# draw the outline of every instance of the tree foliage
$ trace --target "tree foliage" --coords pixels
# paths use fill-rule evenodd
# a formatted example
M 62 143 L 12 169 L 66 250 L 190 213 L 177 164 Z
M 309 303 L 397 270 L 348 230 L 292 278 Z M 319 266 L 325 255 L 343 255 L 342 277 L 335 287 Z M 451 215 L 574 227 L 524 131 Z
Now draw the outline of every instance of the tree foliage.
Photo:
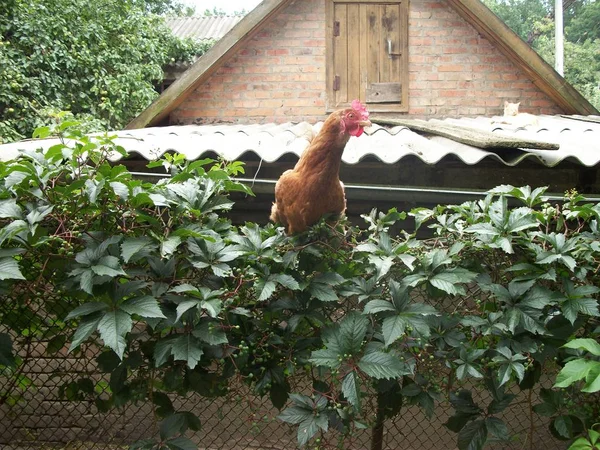
M 321 222 L 302 235 L 288 238 L 275 226 L 233 225 L 225 215 L 233 205 L 228 193 L 249 190 L 233 178 L 244 170 L 240 164 L 203 160 L 187 163 L 180 154 L 150 164 L 167 168 L 173 175 L 153 184 L 136 179 L 124 167 L 107 162 L 110 152 L 125 153 L 109 136 L 88 137 L 80 133 L 74 121 L 36 130 L 41 137 L 57 132 L 64 140 L 47 151 L 25 152 L 18 160 L 0 164 L 0 288 L 6 307 L 1 312 L 0 367 L 5 376 L 19 378 L 14 389 L 1 394 L 0 403 L 17 403 L 28 382 L 21 370 L 29 356 L 14 348 L 50 335 L 49 352 L 58 352 L 66 345 L 76 353 L 85 342 L 105 349 L 96 360 L 106 379 L 81 378 L 60 388 L 67 401 L 94 401 L 101 411 L 142 400 L 154 405 L 161 431 L 132 448 L 191 448 L 184 434 L 202 425 L 191 412 L 175 410 L 170 394 L 232 397 L 240 385 L 270 400 L 281 412 L 278 419 L 297 427 L 299 444 L 315 443 L 319 448 L 334 448 L 339 438 L 366 427 L 381 428 L 386 419 L 402 413 L 404 406 L 419 405 L 430 418 L 439 404 L 450 404 L 455 411 L 445 425 L 457 434 L 458 449 L 481 449 L 490 441 L 531 440 L 533 436 L 518 434 L 503 422 L 502 413 L 514 403 L 515 391 L 539 391 L 540 374 L 558 366 L 561 390 L 541 389 L 542 403 L 525 408 L 532 424 L 534 414 L 552 417 L 551 430 L 559 439 L 573 439 L 600 416 L 598 405 L 585 391 L 597 391 L 599 318 L 600 207 L 571 192 L 560 205 L 547 203 L 543 188 L 500 186 L 478 201 L 411 211 L 410 216 L 426 237 L 390 230 L 406 213 L 371 211 L 364 230 Z M 308 385 L 309 389 L 294 393 L 292 386 Z
M 564 32 L 565 36 L 564 51 L 564 68 L 565 78 L 585 97 L 597 108 L 600 109 L 600 25 L 600 0 L 564 0 Z M 554 2 L 543 0 L 484 0 L 485 4 L 495 13 L 517 34 L 537 51 L 550 65 L 554 66 L 555 58 L 554 38 L 555 34 L 554 17 Z
M 152 13 L 166 11 L 171 2 L 163 0 L 145 1 L 91 0 L 11 0 L 0 5 L 0 84 L 3 88 L 0 92 L 0 142 L 16 140 L 32 134 L 34 128 L 47 121 L 53 113 L 63 110 L 70 110 L 75 117 L 92 119 L 95 129 L 112 129 L 122 127 L 148 105 L 157 95 L 153 85 L 163 78 L 162 66 L 176 60 L 189 60 L 198 50 L 198 46 L 189 40 L 183 41 L 174 37 L 166 27 L 162 17 Z

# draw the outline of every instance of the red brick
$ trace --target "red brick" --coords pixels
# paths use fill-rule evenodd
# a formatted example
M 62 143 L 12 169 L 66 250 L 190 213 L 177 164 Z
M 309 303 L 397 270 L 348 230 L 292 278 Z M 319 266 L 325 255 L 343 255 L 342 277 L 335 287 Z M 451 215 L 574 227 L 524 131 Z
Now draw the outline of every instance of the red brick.
M 279 48 L 275 49 L 272 49 L 266 50 L 266 55 L 269 56 L 276 56 L 289 55 L 290 53 L 290 49 L 286 48 Z
M 438 66 L 438 71 L 441 72 L 462 72 L 464 68 L 464 66 L 460 65 L 442 65 Z

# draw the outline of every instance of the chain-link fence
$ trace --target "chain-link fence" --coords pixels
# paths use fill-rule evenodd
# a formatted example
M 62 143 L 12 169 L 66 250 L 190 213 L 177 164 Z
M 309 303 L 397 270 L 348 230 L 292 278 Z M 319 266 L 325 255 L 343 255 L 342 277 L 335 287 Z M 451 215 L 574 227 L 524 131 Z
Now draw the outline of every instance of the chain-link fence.
M 101 387 L 109 381 L 98 367 L 95 359 L 101 348 L 88 345 L 77 355 L 69 354 L 63 344 L 58 349 L 51 325 L 46 336 L 24 337 L 15 338 L 15 345 L 23 362 L 11 376 L 0 375 L 0 450 L 46 449 L 91 450 L 121 449 L 138 439 L 157 436 L 158 426 L 151 403 L 139 402 L 101 413 L 92 399 L 68 400 L 70 391 L 80 392 L 79 379 L 94 380 L 96 394 L 101 394 Z M 255 396 L 247 386 L 234 384 L 226 396 L 215 399 L 208 399 L 197 394 L 172 399 L 179 410 L 191 411 L 199 417 L 202 425 L 201 431 L 189 435 L 201 449 L 253 450 L 262 449 L 291 449 L 297 446 L 297 429 L 276 419 L 278 412 L 267 397 L 262 398 Z M 437 449 L 456 448 L 456 435 L 443 425 L 454 412 L 446 401 L 436 407 L 433 417 L 428 418 L 420 407 L 405 405 L 398 416 L 384 423 L 383 449 Z M 565 449 L 565 443 L 555 440 L 548 430 L 548 419 L 537 415 L 530 408 L 539 402 L 539 388 L 552 386 L 553 372 L 543 375 L 541 383 L 532 391 L 514 392 L 517 396 L 501 416 L 515 437 L 512 443 L 491 444 L 494 449 Z M 372 429 L 364 429 L 338 442 L 339 434 L 330 431 L 324 438 L 333 448 L 350 449 L 372 449 Z M 438 309 L 453 310 L 462 302 L 471 301 L 478 292 L 471 292 L 467 298 L 451 298 L 435 304 Z M 486 406 L 491 400 L 490 392 L 471 384 L 475 401 Z M 305 379 L 291 379 L 293 392 L 309 391 Z M 15 320 L 26 320 L 4 302 L 5 314 L 16 314 Z

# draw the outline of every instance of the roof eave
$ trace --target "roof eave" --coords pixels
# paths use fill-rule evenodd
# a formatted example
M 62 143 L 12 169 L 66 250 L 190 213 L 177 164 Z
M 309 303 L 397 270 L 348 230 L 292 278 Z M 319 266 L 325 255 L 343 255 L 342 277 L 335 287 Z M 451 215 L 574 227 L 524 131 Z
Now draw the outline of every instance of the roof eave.
M 263 27 L 266 23 L 292 0 L 263 0 L 256 8 L 249 13 L 239 22 L 165 91 L 147 108 L 128 124 L 124 129 L 136 129 L 156 125 L 164 119 L 185 100 L 188 93 L 192 91 L 200 84 L 206 80 L 249 40 L 253 38 Z
M 468 22 L 473 25 L 476 30 L 489 40 L 512 62 L 525 71 L 535 84 L 564 110 L 566 114 L 598 115 L 600 112 L 570 84 L 547 63 L 526 43 L 486 6 L 479 0 L 448 0 L 449 4 Z

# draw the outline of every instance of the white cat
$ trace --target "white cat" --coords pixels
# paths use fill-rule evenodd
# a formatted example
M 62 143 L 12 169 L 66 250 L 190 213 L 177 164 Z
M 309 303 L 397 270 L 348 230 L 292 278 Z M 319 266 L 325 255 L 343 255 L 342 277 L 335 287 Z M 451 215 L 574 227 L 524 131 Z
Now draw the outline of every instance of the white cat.
M 516 103 L 511 103 L 505 100 L 504 105 L 504 114 L 500 121 L 494 120 L 493 122 L 508 124 L 519 127 L 525 127 L 529 125 L 536 126 L 538 125 L 538 118 L 534 115 L 527 113 L 519 113 L 519 108 L 520 102 Z

